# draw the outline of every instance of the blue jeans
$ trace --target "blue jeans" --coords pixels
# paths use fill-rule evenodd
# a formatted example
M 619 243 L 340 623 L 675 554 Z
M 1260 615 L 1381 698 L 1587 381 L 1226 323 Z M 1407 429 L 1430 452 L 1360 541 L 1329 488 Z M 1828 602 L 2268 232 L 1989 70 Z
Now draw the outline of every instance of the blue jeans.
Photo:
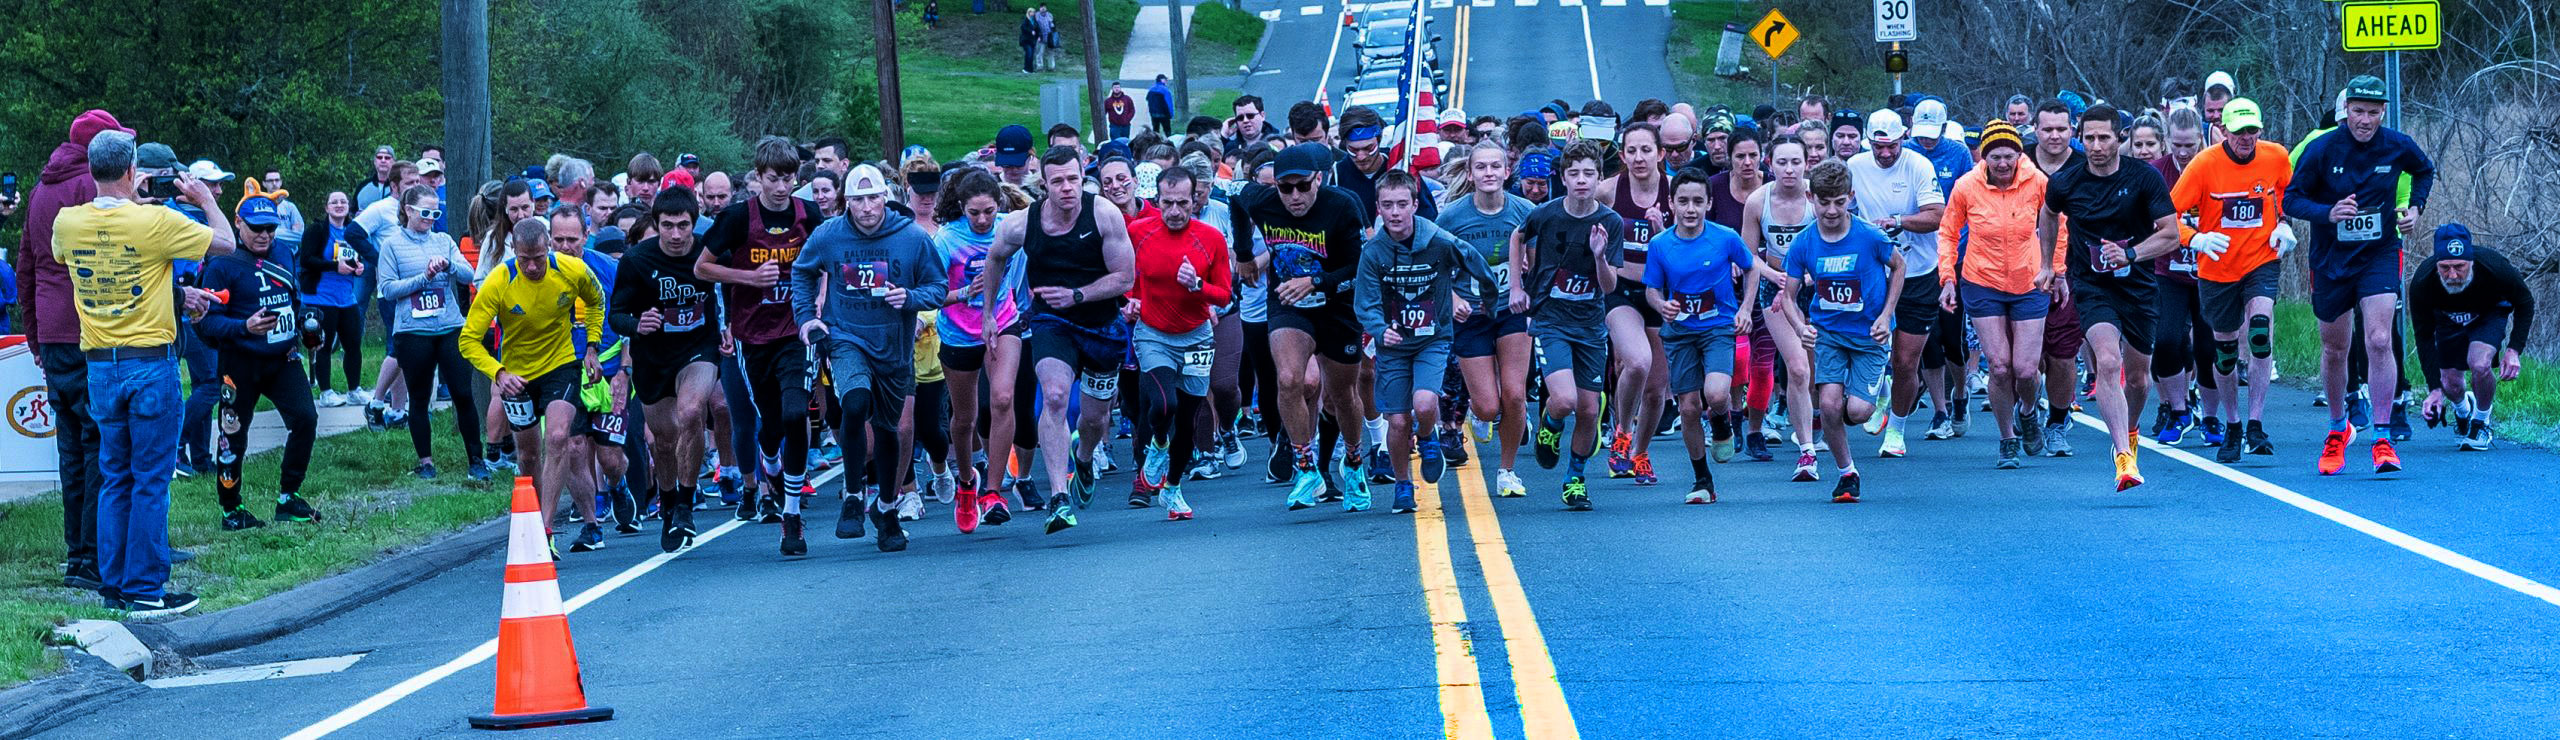
M 178 438 L 183 414 L 175 358 L 91 361 L 88 366 L 92 409 L 100 429 L 98 527 L 99 566 L 107 597 L 157 601 L 162 595 L 171 570 L 167 523 L 170 504 L 169 485 L 176 460 Z

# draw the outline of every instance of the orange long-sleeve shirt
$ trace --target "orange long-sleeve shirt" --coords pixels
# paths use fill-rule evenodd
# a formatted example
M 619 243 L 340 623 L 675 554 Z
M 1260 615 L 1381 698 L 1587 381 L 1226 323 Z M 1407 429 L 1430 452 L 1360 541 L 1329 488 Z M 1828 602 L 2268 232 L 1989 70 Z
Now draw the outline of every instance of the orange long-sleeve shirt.
M 2022 161 L 2011 184 L 2005 188 L 1989 185 L 1985 164 L 1965 174 L 1954 184 L 1939 231 L 1939 279 L 1942 285 L 1960 279 L 2001 292 L 2021 294 L 2034 290 L 2035 276 L 2046 264 L 2038 257 L 2037 220 L 2044 201 L 2048 179 L 2031 161 Z M 2058 272 L 2064 264 L 2067 239 L 2056 239 L 2050 263 Z
M 2182 213 L 2193 211 L 2198 214 L 2198 232 L 2218 231 L 2231 237 L 2230 245 L 2220 257 L 2200 256 L 2197 267 L 2199 278 L 2220 283 L 2238 283 L 2251 271 L 2278 258 L 2269 241 L 2274 229 L 2282 220 L 2282 198 L 2293 172 L 2288 152 L 2279 144 L 2262 140 L 2247 164 L 2235 162 L 2224 145 L 2216 145 L 2198 154 L 2172 187 L 2173 208 Z

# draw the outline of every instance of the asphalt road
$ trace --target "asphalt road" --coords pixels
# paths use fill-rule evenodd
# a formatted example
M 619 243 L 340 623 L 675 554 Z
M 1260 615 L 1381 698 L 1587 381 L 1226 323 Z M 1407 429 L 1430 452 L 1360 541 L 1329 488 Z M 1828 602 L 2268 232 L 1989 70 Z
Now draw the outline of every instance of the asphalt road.
M 1638 99 L 1673 97 L 1671 77 L 1664 62 L 1668 7 L 1641 0 L 1431 0 L 1426 7 L 1431 32 L 1442 37 L 1437 54 L 1451 65 L 1452 101 L 1471 115 L 1509 116 L 1534 109 L 1552 99 L 1564 99 L 1577 106 L 1596 97 L 1610 101 L 1625 115 Z M 1250 78 L 1243 89 L 1271 101 L 1275 123 L 1283 126 L 1288 103 L 1313 98 L 1318 90 L 1328 91 L 1339 112 L 1341 90 L 1357 72 L 1357 28 L 1342 28 L 1342 4 L 1279 0 L 1276 5 L 1256 4 L 1272 21 L 1261 72 Z
M 657 557 L 653 534 L 614 539 L 602 553 L 570 555 L 560 568 L 590 698 L 620 711 L 613 722 L 536 731 L 560 737 L 2057 737 L 2536 737 L 2552 727 L 2560 573 L 2560 459 L 2538 449 L 2459 454 L 2443 430 L 2402 446 L 2407 473 L 2318 477 L 2311 466 L 2322 418 L 2300 391 L 2282 392 L 2269 419 L 2282 455 L 2223 468 L 2200 457 L 2146 451 L 2147 486 L 2115 493 L 2103 455 L 2034 460 L 2023 470 L 1997 472 L 1988 418 L 1962 440 L 1913 442 L 1909 459 L 1872 460 L 1873 438 L 1853 432 L 1866 471 L 1866 504 L 1827 504 L 1828 483 L 1790 484 L 1786 461 L 1719 465 L 1722 504 L 1682 506 L 1688 476 L 1673 438 L 1657 441 L 1661 486 L 1595 478 L 1596 512 L 1564 512 L 1557 502 L 1558 472 L 1525 468 L 1530 498 L 1488 499 L 1490 470 L 1455 468 L 1414 515 L 1284 510 L 1282 488 L 1258 482 L 1263 443 L 1244 472 L 1186 487 L 1199 519 L 1165 523 L 1161 511 L 1118 509 L 1118 474 L 1079 528 L 1049 536 L 1031 519 L 960 536 L 934 506 L 902 554 L 829 538 L 833 506 L 813 506 L 811 556 L 778 556 L 776 525 L 738 525 L 674 557 Z M 492 556 L 297 634 L 202 662 L 227 666 L 367 653 L 340 674 L 148 691 L 52 730 L 50 737 L 277 737 L 317 729 L 370 739 L 469 734 L 462 717 L 490 709 L 493 664 L 463 658 L 496 635 L 502 559 Z M 1465 108 L 1501 115 L 1551 97 L 1582 98 L 1588 75 L 1579 18 L 1591 16 L 1603 93 L 1614 102 L 1667 93 L 1655 7 L 1502 3 L 1434 9 L 1469 47 Z M 1339 5 L 1286 13 L 1252 92 L 1295 101 L 1317 87 Z M 2087 449 L 2102 435 L 2084 426 L 2074 436 Z

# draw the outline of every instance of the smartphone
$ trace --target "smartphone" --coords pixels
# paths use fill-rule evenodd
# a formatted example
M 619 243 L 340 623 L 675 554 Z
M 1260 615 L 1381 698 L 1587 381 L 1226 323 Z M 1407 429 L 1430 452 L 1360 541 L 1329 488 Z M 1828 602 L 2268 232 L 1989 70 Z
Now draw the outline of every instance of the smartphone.
M 16 200 L 19 192 L 19 178 L 17 173 L 13 172 L 0 173 L 0 199 Z
M 147 177 L 141 195 L 148 198 L 173 199 L 179 197 L 180 191 L 177 184 L 178 176 L 174 174 L 156 175 Z

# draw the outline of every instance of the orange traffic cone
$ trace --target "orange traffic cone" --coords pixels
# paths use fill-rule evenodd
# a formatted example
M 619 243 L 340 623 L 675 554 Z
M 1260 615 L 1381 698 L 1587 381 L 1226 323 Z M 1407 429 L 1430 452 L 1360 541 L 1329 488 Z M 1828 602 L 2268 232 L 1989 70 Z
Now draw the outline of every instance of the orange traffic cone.
M 514 729 L 612 719 L 613 709 L 588 705 L 548 546 L 544 517 L 531 477 L 517 477 L 511 510 L 508 560 L 496 663 L 496 687 L 493 713 L 469 717 L 471 727 L 486 729 Z

